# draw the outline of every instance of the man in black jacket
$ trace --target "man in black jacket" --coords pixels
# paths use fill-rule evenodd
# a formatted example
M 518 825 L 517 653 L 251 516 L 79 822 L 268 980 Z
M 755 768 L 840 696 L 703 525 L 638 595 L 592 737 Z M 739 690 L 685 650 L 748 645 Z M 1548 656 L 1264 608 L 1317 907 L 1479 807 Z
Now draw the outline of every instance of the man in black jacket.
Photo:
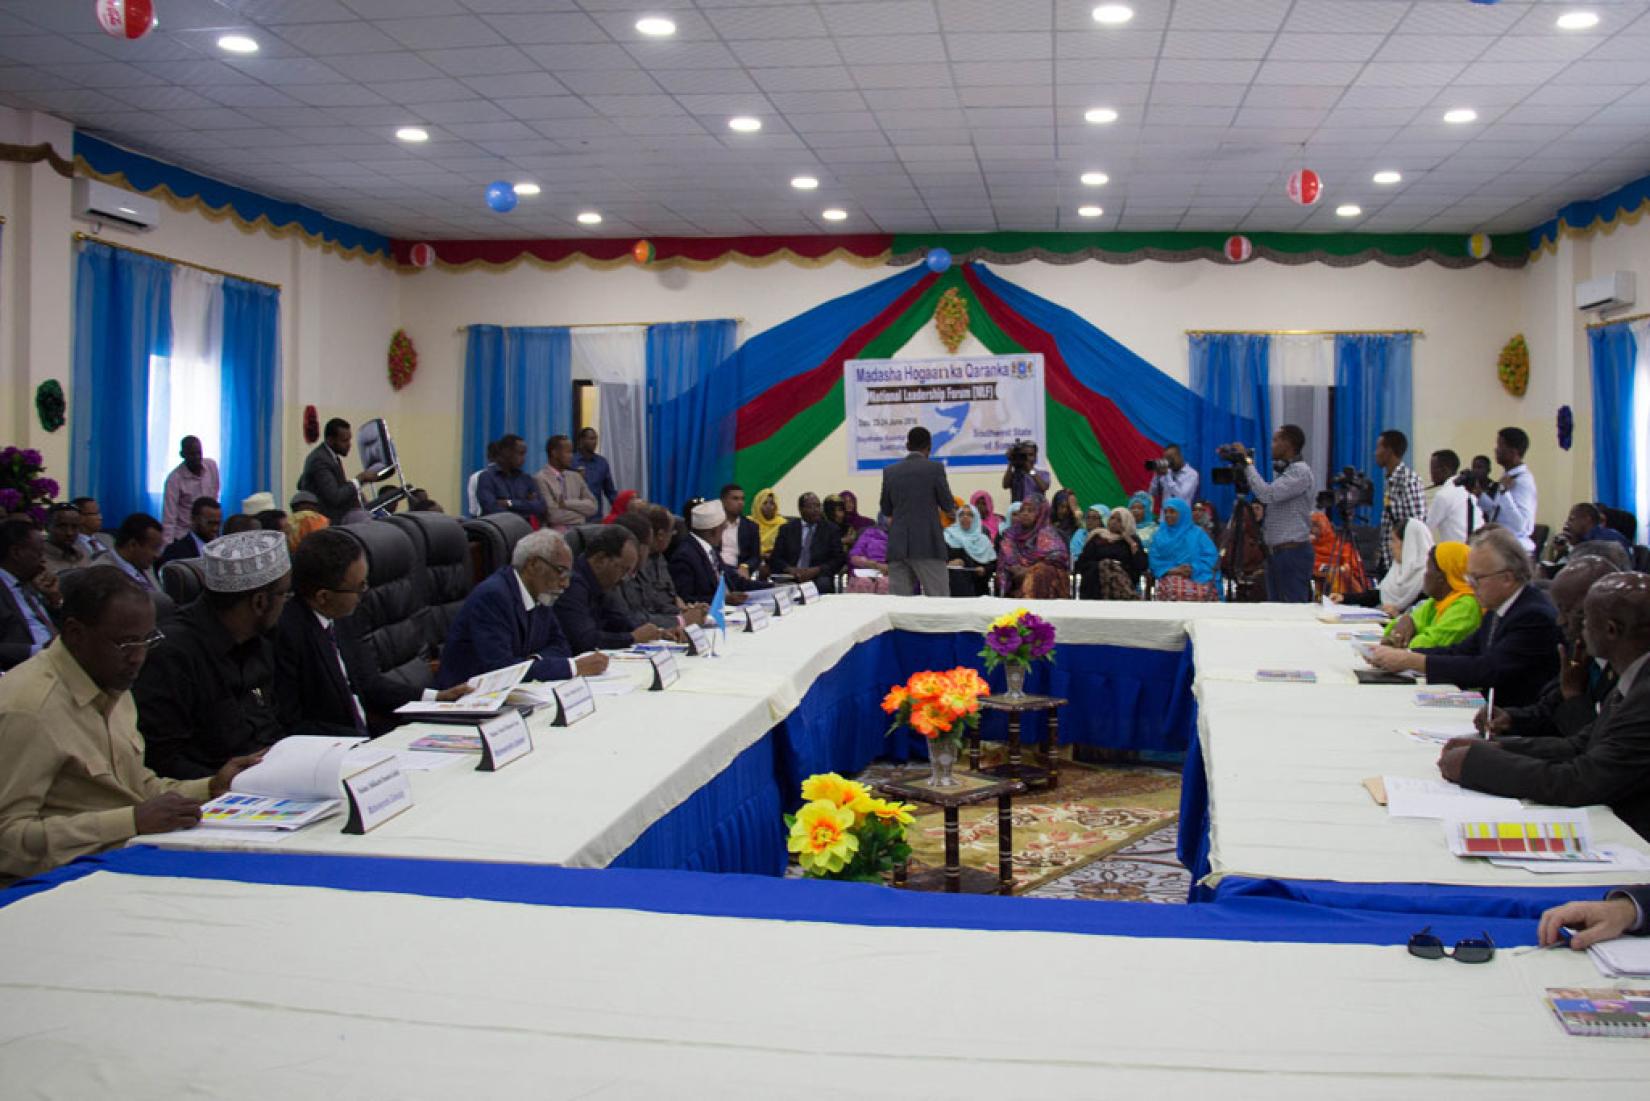
M 1466 575 L 1485 614 L 1475 634 L 1453 646 L 1405 651 L 1387 646 L 1376 646 L 1369 661 L 1387 672 L 1411 670 L 1423 673 L 1429 683 L 1451 683 L 1465 689 L 1496 690 L 1498 701 L 1514 707 L 1535 703 L 1543 686 L 1557 674 L 1561 638 L 1554 607 L 1545 594 L 1532 586 L 1533 567 L 1517 538 L 1505 529 L 1497 528 L 1481 532 L 1472 542 Z
M 44 566 L 44 539 L 38 528 L 27 518 L 14 516 L 0 520 L 0 673 L 20 665 L 42 649 L 57 636 L 57 626 L 45 595 L 35 586 L 44 582 L 55 593 L 56 580 Z
M 1650 840 L 1650 676 L 1644 671 L 1650 655 L 1650 574 L 1618 573 L 1599 581 L 1586 598 L 1584 631 L 1589 652 L 1605 659 L 1619 679 L 1593 723 L 1568 738 L 1453 739 L 1440 755 L 1439 768 L 1444 778 L 1471 789 L 1559 806 L 1605 804 L 1640 835 Z
M 955 501 L 948 483 L 944 466 L 928 457 L 932 446 L 931 433 L 920 425 L 908 431 L 906 457 L 883 470 L 879 510 L 890 518 L 887 557 L 890 594 L 912 596 L 919 584 L 927 597 L 950 597 L 947 555 L 940 515 L 955 518 Z
M 768 559 L 770 574 L 789 574 L 799 582 L 813 581 L 822 593 L 834 593 L 835 578 L 842 570 L 846 561 L 841 530 L 825 518 L 820 500 L 815 493 L 804 493 L 799 500 L 799 519 L 788 520 L 779 531 Z
M 603 649 L 623 649 L 635 643 L 655 641 L 663 636 L 660 628 L 644 620 L 636 621 L 626 614 L 608 597 L 622 579 L 635 570 L 638 562 L 637 538 L 627 528 L 616 525 L 603 525 L 585 539 L 584 551 L 575 561 L 568 586 L 555 603 L 554 612 L 571 649 L 576 654 Z
M 720 548 L 723 565 L 736 570 L 740 577 L 749 579 L 757 576 L 761 565 L 760 530 L 753 519 L 743 515 L 746 499 L 745 490 L 737 484 L 732 483 L 722 486 L 719 498 L 725 512 L 728 526 L 722 533 Z
M 670 572 L 678 594 L 685 602 L 706 603 L 712 599 L 720 581 L 725 578 L 727 582 L 726 603 L 731 606 L 743 603 L 749 590 L 769 587 L 751 581 L 732 568 L 723 565 L 720 555 L 721 538 L 729 522 L 721 501 L 700 502 L 689 510 L 688 521 L 689 531 L 676 541 L 670 553 Z
M 350 514 L 363 509 L 363 490 L 367 485 L 387 477 L 387 472 L 377 473 L 363 469 L 353 480 L 348 475 L 343 461 L 350 453 L 353 437 L 350 423 L 340 418 L 332 418 L 326 424 L 322 442 L 315 447 L 306 458 L 296 489 L 314 494 L 319 503 L 318 509 L 333 525 L 348 521 Z
M 222 512 L 220 504 L 215 498 L 198 497 L 191 504 L 190 527 L 184 534 L 167 546 L 161 555 L 156 569 L 172 561 L 201 558 L 208 544 L 219 537 L 222 525 Z
M 308 536 L 292 554 L 292 584 L 296 598 L 288 601 L 274 632 L 274 699 L 276 716 L 286 733 L 376 736 L 395 725 L 392 711 L 427 694 L 382 675 L 348 623 L 367 588 L 368 565 L 361 544 L 341 530 L 325 529 Z M 427 695 L 434 699 L 453 700 L 469 693 L 467 684 Z

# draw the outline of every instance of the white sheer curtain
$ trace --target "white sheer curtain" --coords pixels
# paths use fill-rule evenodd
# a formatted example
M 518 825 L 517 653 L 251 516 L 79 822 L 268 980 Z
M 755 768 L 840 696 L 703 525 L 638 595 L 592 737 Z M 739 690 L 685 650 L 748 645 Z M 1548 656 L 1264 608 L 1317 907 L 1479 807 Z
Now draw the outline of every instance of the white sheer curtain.
M 1271 419 L 1274 429 L 1285 424 L 1295 424 L 1302 428 L 1308 438 L 1304 457 L 1315 477 L 1319 488 L 1327 487 L 1330 477 L 1329 462 L 1332 427 L 1331 393 L 1334 382 L 1334 343 L 1332 338 L 1318 335 L 1274 336 L 1271 342 L 1270 382 L 1271 386 Z
M 600 388 L 601 450 L 611 464 L 615 486 L 620 490 L 633 489 L 647 497 L 646 380 L 646 328 L 642 326 L 617 326 L 571 330 L 571 376 L 576 380 L 589 379 Z
M 220 401 L 224 319 L 222 277 L 179 265 L 173 271 L 171 294 L 171 356 L 151 358 L 148 394 L 148 439 L 146 461 L 146 488 L 157 517 L 167 475 L 177 462 L 178 441 L 189 434 L 200 438 L 204 455 L 216 459 L 221 455 Z M 226 513 L 238 511 L 238 502 L 224 504 Z
M 1634 513 L 1639 519 L 1637 538 L 1638 543 L 1650 544 L 1650 320 L 1641 320 L 1629 326 L 1637 347 L 1633 396 L 1633 423 L 1636 427 L 1633 436 L 1633 461 L 1638 473 L 1635 489 Z

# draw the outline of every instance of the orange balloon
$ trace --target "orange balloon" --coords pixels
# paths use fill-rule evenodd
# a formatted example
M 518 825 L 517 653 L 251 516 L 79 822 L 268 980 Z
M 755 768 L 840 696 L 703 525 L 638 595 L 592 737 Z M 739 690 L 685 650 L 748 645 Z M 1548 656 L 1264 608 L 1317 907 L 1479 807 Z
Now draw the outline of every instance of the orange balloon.
M 631 254 L 635 262 L 644 265 L 654 260 L 656 253 L 654 246 L 650 241 L 644 239 L 639 241 L 633 246 Z

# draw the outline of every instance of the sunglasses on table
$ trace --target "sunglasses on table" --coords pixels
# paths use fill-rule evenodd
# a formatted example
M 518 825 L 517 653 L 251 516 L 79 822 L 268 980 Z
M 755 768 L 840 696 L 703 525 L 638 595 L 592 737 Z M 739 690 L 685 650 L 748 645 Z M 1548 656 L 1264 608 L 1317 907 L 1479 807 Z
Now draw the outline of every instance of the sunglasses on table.
M 1495 956 L 1495 947 L 1488 933 L 1484 932 L 1481 937 L 1458 940 L 1453 949 L 1447 948 L 1442 940 L 1431 932 L 1429 926 L 1409 937 L 1408 950 L 1411 955 L 1425 959 L 1451 958 L 1458 962 L 1472 964 L 1489 962 Z

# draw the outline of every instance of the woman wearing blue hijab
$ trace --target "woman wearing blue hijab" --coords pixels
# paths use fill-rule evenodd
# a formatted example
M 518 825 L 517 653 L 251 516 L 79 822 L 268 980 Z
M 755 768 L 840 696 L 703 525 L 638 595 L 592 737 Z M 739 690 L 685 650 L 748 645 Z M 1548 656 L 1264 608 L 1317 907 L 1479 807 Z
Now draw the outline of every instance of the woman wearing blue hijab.
M 1133 494 L 1130 498 L 1127 506 L 1135 520 L 1136 534 L 1143 546 L 1149 548 L 1155 536 L 1159 526 L 1154 515 L 1152 499 L 1148 493 L 1143 491 Z
M 1156 578 L 1155 595 L 1159 601 L 1215 601 L 1219 599 L 1218 568 L 1218 552 L 1208 535 L 1192 521 L 1190 505 L 1182 498 L 1170 498 L 1163 503 L 1162 519 L 1149 550 L 1150 567 Z
M 954 523 L 945 529 L 943 535 L 947 548 L 951 597 L 978 597 L 988 593 L 997 555 L 990 535 L 984 530 L 972 505 L 963 504 L 957 507 Z

